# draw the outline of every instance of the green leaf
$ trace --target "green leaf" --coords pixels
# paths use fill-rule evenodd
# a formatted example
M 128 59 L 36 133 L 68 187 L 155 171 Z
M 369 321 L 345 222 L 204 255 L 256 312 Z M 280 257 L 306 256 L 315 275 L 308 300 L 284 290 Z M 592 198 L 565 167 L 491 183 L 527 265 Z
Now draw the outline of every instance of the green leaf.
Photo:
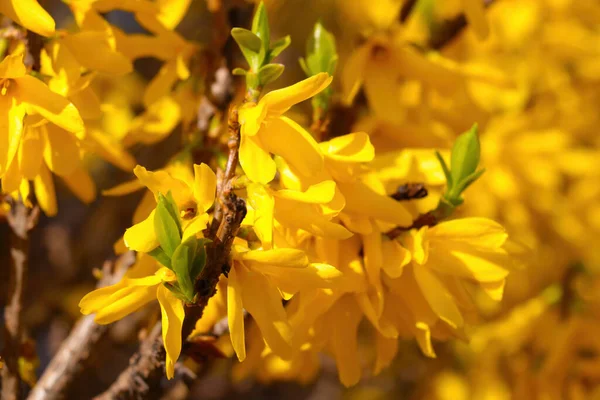
M 270 46 L 270 29 L 267 15 L 263 0 L 258 5 L 253 19 L 252 28 L 252 32 L 261 39 L 262 43 L 261 56 L 261 63 L 265 57 L 268 53 Z
M 268 61 L 269 62 L 271 61 L 287 48 L 291 43 L 291 37 L 288 35 L 278 40 L 270 47 Z
M 180 218 L 179 209 L 172 195 L 171 191 L 168 191 L 166 197 L 165 195 L 167 209 L 175 222 L 176 222 L 180 237 L 182 234 L 182 228 Z
M 445 176 L 447 183 L 447 190 L 445 191 L 450 191 L 453 185 L 452 175 L 451 174 L 447 165 L 445 161 L 439 152 L 440 151 L 436 151 L 435 154 L 441 166 Z
M 473 183 L 485 172 L 485 168 L 475 172 L 464 179 L 456 186 L 455 191 L 457 194 L 457 196 L 459 196 Z
M 276 64 L 272 63 L 273 64 L 268 64 L 260 68 L 258 72 L 258 76 L 259 86 L 263 86 L 272 82 L 279 78 L 285 69 L 284 65 L 280 64 Z
M 176 282 L 166 282 L 165 281 L 164 286 L 180 300 L 186 302 L 188 301 L 185 296 L 182 292 L 178 283 Z
M 192 268 L 190 272 L 190 276 L 193 282 L 197 280 L 200 274 L 205 266 L 207 257 L 206 248 L 206 244 L 213 242 L 209 239 L 204 238 L 197 240 L 197 248 L 194 260 L 192 264 Z
M 157 261 L 164 266 L 170 269 L 171 269 L 171 259 L 160 246 L 147 253 L 151 256 Z
M 174 252 L 171 261 L 173 269 L 177 278 L 177 281 L 182 292 L 188 302 L 193 301 L 194 293 L 194 283 L 191 278 L 190 273 L 192 269 L 192 264 L 194 260 L 197 248 L 197 242 L 196 238 L 192 237 L 179 245 Z
M 258 37 L 253 33 L 245 29 L 241 28 L 233 28 L 231 32 L 234 39 L 237 43 L 245 58 L 249 65 L 251 70 L 257 70 L 260 66 L 262 61 L 261 60 L 265 57 L 258 54 L 262 52 L 262 43 Z M 258 48 L 254 40 L 255 39 L 250 39 L 250 35 L 259 40 Z M 246 34 L 248 33 L 251 35 Z
M 305 59 L 303 58 L 299 58 L 299 63 L 304 73 L 309 77 L 311 76 L 311 73 L 309 69 Z
M 158 204 L 157 205 L 154 218 L 154 227 L 157 238 L 160 245 L 168 257 L 172 257 L 173 253 L 181 241 L 181 236 L 180 229 L 177 222 L 169 209 L 172 207 L 166 197 L 161 194 L 159 194 Z
M 301 63 L 307 76 L 312 76 L 325 71 L 331 75 L 335 72 L 338 57 L 336 48 L 335 37 L 323 27 L 321 23 L 317 22 L 314 28 L 311 36 L 307 42 L 306 57 Z
M 478 166 L 480 158 L 480 147 L 477 124 L 474 124 L 472 128 L 458 137 L 453 146 L 451 156 L 451 165 L 450 170 L 454 186 L 458 185 L 466 178 L 475 172 Z
M 247 73 L 247 71 L 241 68 L 235 68 L 234 70 L 233 68 L 232 74 L 238 76 L 245 76 Z

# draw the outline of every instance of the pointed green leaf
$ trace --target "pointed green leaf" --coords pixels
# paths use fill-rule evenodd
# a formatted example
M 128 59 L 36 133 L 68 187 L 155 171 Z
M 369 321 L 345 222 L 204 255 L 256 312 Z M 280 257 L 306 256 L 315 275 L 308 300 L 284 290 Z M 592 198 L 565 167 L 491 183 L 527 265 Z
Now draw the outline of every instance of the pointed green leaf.
M 278 40 L 270 47 L 269 53 L 268 62 L 272 61 L 272 60 L 284 51 L 291 43 L 291 37 L 288 35 Z
M 168 283 L 170 282 L 165 282 L 164 285 L 172 294 L 180 300 L 186 302 L 188 301 L 184 294 L 181 291 L 179 284 L 176 282 Z
M 171 259 L 160 246 L 147 253 L 151 256 L 162 265 L 170 269 L 171 269 Z
M 213 242 L 209 239 L 204 238 L 197 240 L 197 248 L 196 252 L 195 257 L 192 264 L 192 269 L 190 273 L 191 278 L 194 283 L 197 280 L 205 265 L 207 256 L 206 251 L 206 244 Z
M 252 27 L 252 32 L 261 39 L 262 43 L 262 51 L 265 56 L 268 52 L 270 47 L 270 29 L 266 9 L 262 0 L 258 6 L 255 13 L 253 20 Z
M 284 65 L 280 64 L 276 64 L 272 63 L 273 64 L 268 64 L 260 68 L 258 72 L 258 76 L 259 86 L 263 86 L 272 82 L 279 78 L 285 69 Z
M 248 30 L 243 28 L 236 27 L 231 30 L 231 34 L 240 47 L 244 47 L 256 53 L 260 51 L 262 44 L 262 40 L 257 35 L 252 32 Z
M 160 245 L 168 257 L 172 257 L 173 253 L 181 241 L 181 237 L 180 230 L 177 223 L 169 209 L 171 207 L 166 197 L 159 193 L 159 200 L 156 209 L 154 219 L 154 227 L 157 239 Z
M 247 73 L 247 71 L 241 68 L 235 68 L 234 70 L 233 68 L 232 74 L 238 76 L 245 76 Z
M 453 183 L 452 176 L 447 165 L 445 161 L 439 152 L 440 151 L 436 151 L 435 154 L 441 166 L 445 176 L 447 183 L 447 191 L 451 190 Z
M 172 266 L 176 276 L 181 291 L 189 302 L 193 301 L 194 293 L 194 283 L 191 278 L 190 273 L 192 269 L 192 265 L 197 249 L 197 240 L 194 238 L 190 238 L 179 245 L 173 254 L 171 261 Z
M 182 228 L 180 218 L 179 209 L 172 195 L 171 191 L 168 191 L 166 197 L 165 195 L 167 209 L 172 217 L 173 219 L 176 223 L 179 233 L 180 237 L 182 234 Z
M 477 124 L 474 124 L 470 130 L 460 135 L 455 142 L 452 149 L 450 170 L 454 185 L 458 184 L 464 179 L 475 172 L 479 163 L 480 155 L 480 147 Z

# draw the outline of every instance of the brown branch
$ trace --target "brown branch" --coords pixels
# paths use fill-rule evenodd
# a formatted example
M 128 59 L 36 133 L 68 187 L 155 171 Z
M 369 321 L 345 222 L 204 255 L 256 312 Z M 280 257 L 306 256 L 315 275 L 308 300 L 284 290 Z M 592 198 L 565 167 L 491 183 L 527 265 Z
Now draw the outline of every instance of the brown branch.
M 246 212 L 246 206 L 244 200 L 237 197 L 233 192 L 233 184 L 238 161 L 238 154 L 240 138 L 240 128 L 237 118 L 237 110 L 233 108 L 230 112 L 230 138 L 228 143 L 229 155 L 227 166 L 217 190 L 217 197 L 212 225 L 207 236 L 213 240 L 207 247 L 207 262 L 196 283 L 196 290 L 198 294 L 196 303 L 186 307 L 186 316 L 183 323 L 182 336 L 185 341 L 193 329 L 197 320 L 202 317 L 203 312 L 209 300 L 216 292 L 216 288 L 220 275 L 229 271 L 229 258 L 231 246 Z M 136 399 L 156 397 L 160 394 L 160 381 L 164 373 L 165 353 L 161 336 L 160 322 L 142 343 L 139 351 L 131 358 L 129 367 L 121 373 L 119 377 L 106 392 L 96 397 L 96 400 L 121 399 Z
M 10 201 L 11 209 L 7 217 L 8 223 L 11 229 L 10 249 L 11 265 L 7 305 L 5 309 L 3 333 L 4 339 L 4 348 L 2 354 L 4 365 L 2 369 L 2 389 L 1 396 L 2 400 L 15 400 L 21 398 L 21 380 L 19 374 L 19 351 L 22 339 L 22 328 L 21 314 L 28 267 L 29 233 L 36 225 L 39 215 L 39 208 L 28 209 L 21 201 Z
M 62 344 L 36 385 L 28 396 L 28 400 L 51 400 L 65 398 L 66 392 L 76 376 L 83 369 L 84 363 L 89 357 L 95 346 L 108 330 L 108 325 L 100 325 L 94 322 L 94 315 L 89 315 L 81 318 L 74 327 L 66 340 Z M 106 261 L 103 266 L 103 276 L 97 284 L 97 288 L 108 286 L 119 282 L 129 267 L 134 263 L 135 259 L 133 252 L 128 252 L 121 256 L 114 262 Z

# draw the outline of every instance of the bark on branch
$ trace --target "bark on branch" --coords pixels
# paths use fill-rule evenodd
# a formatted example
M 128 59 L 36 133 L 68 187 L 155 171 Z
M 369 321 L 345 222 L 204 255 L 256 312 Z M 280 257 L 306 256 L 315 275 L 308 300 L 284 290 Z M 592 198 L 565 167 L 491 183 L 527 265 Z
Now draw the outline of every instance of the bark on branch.
M 216 288 L 220 275 L 229 271 L 229 255 L 233 241 L 238 232 L 242 221 L 246 213 L 245 201 L 237 197 L 233 191 L 233 184 L 238 163 L 238 154 L 240 139 L 240 128 L 237 111 L 233 108 L 230 112 L 229 129 L 230 138 L 228 142 L 229 154 L 226 169 L 221 175 L 217 190 L 213 223 L 206 233 L 214 241 L 207 246 L 207 262 L 196 283 L 197 303 L 187 307 L 181 335 L 185 341 L 193 329 L 197 320 L 202 317 L 203 312 L 209 300 L 216 292 Z M 129 367 L 121 373 L 119 377 L 107 391 L 96 397 L 96 400 L 121 399 L 139 399 L 158 398 L 160 394 L 160 382 L 164 374 L 165 352 L 162 340 L 160 323 L 158 323 L 150 334 L 142 343 L 138 352 L 131 358 Z
M 2 356 L 5 364 L 2 369 L 2 400 L 15 400 L 21 398 L 21 380 L 19 374 L 19 355 L 22 339 L 22 328 L 21 314 L 28 267 L 29 233 L 37 223 L 39 215 L 39 208 L 28 209 L 21 201 L 13 201 L 9 199 L 11 210 L 7 218 L 11 231 L 10 247 L 11 268 L 7 304 L 4 314 L 4 322 L 3 333 L 4 339 Z
M 55 400 L 65 398 L 69 387 L 79 372 L 83 369 L 84 363 L 89 357 L 95 346 L 108 330 L 108 326 L 94 323 L 94 315 L 89 315 L 79 319 L 66 340 L 62 344 L 36 385 L 29 394 L 28 400 Z M 127 252 L 114 262 L 106 261 L 102 270 L 104 275 L 97 284 L 97 288 L 108 286 L 118 282 L 135 260 L 133 252 Z

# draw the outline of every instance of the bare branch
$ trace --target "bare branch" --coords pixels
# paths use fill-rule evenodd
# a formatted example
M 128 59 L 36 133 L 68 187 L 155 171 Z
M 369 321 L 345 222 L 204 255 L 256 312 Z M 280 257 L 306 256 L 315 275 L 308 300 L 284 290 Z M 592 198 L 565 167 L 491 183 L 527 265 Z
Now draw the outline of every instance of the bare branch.
M 94 323 L 94 315 L 89 315 L 81 318 L 74 327 L 66 340 L 62 344 L 36 385 L 28 396 L 28 400 L 52 400 L 64 398 L 69 387 L 79 372 L 83 369 L 84 363 L 89 357 L 95 346 L 108 330 L 108 326 Z M 128 252 L 119 257 L 114 263 L 109 261 L 105 262 L 103 268 L 103 276 L 97 284 L 97 288 L 108 286 L 119 282 L 129 267 L 134 263 L 135 259 L 133 252 Z
M 39 215 L 39 208 L 29 209 L 20 201 L 11 201 L 11 210 L 8 216 L 8 223 L 11 229 L 10 251 L 11 263 L 10 279 L 7 304 L 4 314 L 5 321 L 3 330 L 4 342 L 4 349 L 2 355 L 5 364 L 2 370 L 2 389 L 1 396 L 2 400 L 15 400 L 20 398 L 20 392 L 21 380 L 19 374 L 19 355 L 22 339 L 22 326 L 21 315 L 28 268 L 29 232 L 36 226 Z

